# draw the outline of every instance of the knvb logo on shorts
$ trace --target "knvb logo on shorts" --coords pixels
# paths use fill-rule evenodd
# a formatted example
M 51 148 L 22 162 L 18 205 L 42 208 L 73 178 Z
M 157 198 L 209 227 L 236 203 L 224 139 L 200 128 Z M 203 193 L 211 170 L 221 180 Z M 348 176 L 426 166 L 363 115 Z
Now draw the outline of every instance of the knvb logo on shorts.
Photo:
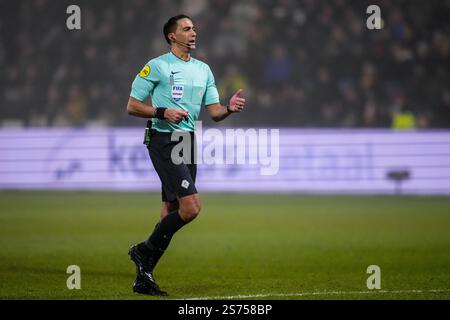
M 183 96 L 184 88 L 184 86 L 180 85 L 172 85 L 172 98 L 177 102 L 181 100 Z
M 197 121 L 195 126 L 196 148 L 191 147 L 192 142 L 190 138 L 190 133 L 185 131 L 173 131 L 171 138 L 172 141 L 181 141 L 172 148 L 171 157 L 172 162 L 177 165 L 182 163 L 189 164 L 193 162 L 198 164 L 213 165 L 255 165 L 261 175 L 274 175 L 278 173 L 279 167 L 280 148 L 279 143 L 279 129 L 232 129 L 221 130 L 213 128 L 203 130 L 201 121 Z M 190 154 L 194 149 L 194 155 Z
M 190 184 L 187 180 L 183 179 L 185 180 L 182 180 L 181 186 L 186 189 L 188 189 L 188 188 Z

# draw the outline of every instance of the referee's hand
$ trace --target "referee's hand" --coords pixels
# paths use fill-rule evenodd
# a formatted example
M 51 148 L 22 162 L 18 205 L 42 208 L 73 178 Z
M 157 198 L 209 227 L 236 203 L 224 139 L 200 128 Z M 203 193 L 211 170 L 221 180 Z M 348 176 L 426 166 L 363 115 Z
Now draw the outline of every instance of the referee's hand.
M 241 89 L 239 89 L 231 98 L 229 102 L 229 105 L 228 110 L 232 112 L 241 112 L 245 106 L 245 99 L 242 94 L 243 90 Z
M 166 109 L 164 113 L 164 118 L 174 123 L 180 123 L 183 119 L 187 119 L 188 115 L 188 112 L 178 109 Z

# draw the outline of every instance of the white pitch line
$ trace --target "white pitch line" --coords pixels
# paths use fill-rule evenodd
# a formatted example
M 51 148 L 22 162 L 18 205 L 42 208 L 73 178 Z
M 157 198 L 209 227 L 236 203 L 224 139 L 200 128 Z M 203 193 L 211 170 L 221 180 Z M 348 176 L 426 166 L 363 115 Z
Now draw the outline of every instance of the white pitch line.
M 450 292 L 450 289 L 441 289 L 419 290 L 416 289 L 412 290 L 382 290 L 360 291 L 332 291 L 310 292 L 288 293 L 278 293 L 256 294 L 241 295 L 229 296 L 195 297 L 191 298 L 177 299 L 178 300 L 215 300 L 238 299 L 254 298 L 275 297 L 300 297 L 305 296 L 328 295 L 342 295 L 365 294 L 375 294 L 380 293 L 384 294 L 389 293 L 393 294 L 412 293 L 437 293 Z

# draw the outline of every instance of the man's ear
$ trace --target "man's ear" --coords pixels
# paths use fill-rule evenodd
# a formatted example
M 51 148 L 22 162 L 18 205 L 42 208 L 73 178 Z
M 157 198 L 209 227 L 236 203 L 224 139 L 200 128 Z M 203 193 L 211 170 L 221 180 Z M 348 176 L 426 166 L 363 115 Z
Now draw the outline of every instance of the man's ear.
M 173 33 L 169 33 L 168 36 L 169 40 L 174 41 L 175 41 L 175 34 Z

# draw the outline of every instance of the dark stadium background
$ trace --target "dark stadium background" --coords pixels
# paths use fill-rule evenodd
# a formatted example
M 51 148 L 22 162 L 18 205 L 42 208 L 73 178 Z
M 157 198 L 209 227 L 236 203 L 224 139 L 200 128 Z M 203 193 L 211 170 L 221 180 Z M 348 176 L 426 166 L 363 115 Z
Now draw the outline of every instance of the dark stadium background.
M 107 125 L 140 125 L 124 112 L 131 81 L 149 58 L 168 51 L 161 30 L 166 18 L 183 11 L 194 19 L 198 32 L 198 49 L 194 55 L 207 62 L 214 72 L 223 102 L 238 87 L 244 87 L 252 108 L 241 116 L 230 119 L 226 124 L 238 126 L 245 125 L 368 128 L 391 127 L 393 115 L 403 111 L 412 111 L 419 128 L 448 128 L 450 124 L 449 59 L 449 2 L 440 0 L 424 1 L 350 1 L 340 0 L 324 1 L 256 0 L 244 1 L 204 0 L 188 1 L 75 1 L 82 9 L 82 30 L 69 32 L 66 27 L 65 8 L 73 2 L 37 0 L 33 1 L 1 1 L 0 83 L 1 120 L 19 120 L 24 126 L 83 126 L 96 119 Z M 369 31 L 364 23 L 368 17 L 365 10 L 369 4 L 378 4 L 382 8 L 383 30 Z
M 0 299 L 149 299 L 131 293 L 134 269 L 126 254 L 130 245 L 145 238 L 159 216 L 159 185 L 141 141 L 145 120 L 131 117 L 125 112 L 132 80 L 150 58 L 169 51 L 162 34 L 162 24 L 171 16 L 182 13 L 192 16 L 198 33 L 195 56 L 211 65 L 223 105 L 237 88 L 244 88 L 247 105 L 245 111 L 216 125 L 203 112 L 204 127 L 235 128 L 273 128 L 292 136 L 280 159 L 280 176 L 250 177 L 251 169 L 217 167 L 199 169 L 203 210 L 198 220 L 178 233 L 156 272 L 157 281 L 175 298 L 230 299 L 450 299 L 450 279 L 450 0 L 390 0 L 378 1 L 255 0 L 239 1 L 213 0 L 156 1 L 138 0 L 116 1 L 0 0 Z M 66 29 L 66 8 L 73 3 L 81 7 L 81 30 Z M 66 286 L 68 265 L 79 265 L 82 273 L 82 290 L 69 290 Z M 374 4 L 381 8 L 382 30 L 366 29 L 367 6 Z M 380 265 L 382 290 L 367 290 L 368 265 Z M 119 159 L 111 169 L 112 155 Z

